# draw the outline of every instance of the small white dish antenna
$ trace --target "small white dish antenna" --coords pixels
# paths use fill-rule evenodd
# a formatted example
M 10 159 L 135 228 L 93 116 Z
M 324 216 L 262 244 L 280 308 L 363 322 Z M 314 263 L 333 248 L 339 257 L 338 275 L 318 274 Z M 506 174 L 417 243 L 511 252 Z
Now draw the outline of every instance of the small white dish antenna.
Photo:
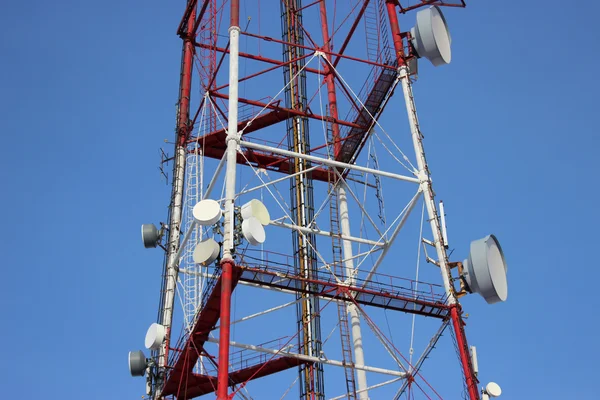
M 423 57 L 427 59 L 435 66 L 447 64 L 451 63 L 451 37 L 445 19 L 441 10 L 438 6 L 432 6 L 416 13 L 416 25 L 411 29 L 412 41 L 413 46 L 419 57 Z
M 153 224 L 143 224 L 141 227 L 142 240 L 145 248 L 155 248 L 158 244 L 160 240 L 160 232 L 157 227 Z
M 214 224 L 221 219 L 222 211 L 218 202 L 214 200 L 210 199 L 202 200 L 195 205 L 192 212 L 193 216 L 198 222 L 201 225 L 205 226 L 209 226 Z
M 241 215 L 244 220 L 253 217 L 257 219 L 263 226 L 267 226 L 270 222 L 270 215 L 268 210 L 264 204 L 260 200 L 254 199 L 246 203 L 241 207 Z
M 498 397 L 501 395 L 502 391 L 500 387 L 497 383 L 493 382 L 491 382 L 486 385 L 485 390 L 487 394 L 491 397 Z
M 145 347 L 150 350 L 158 350 L 161 346 L 165 338 L 166 334 L 166 330 L 164 326 L 157 323 L 153 323 L 149 328 L 146 334 L 145 341 Z
M 469 291 L 478 293 L 485 299 L 487 303 L 491 304 L 506 300 L 508 292 L 507 281 L 507 266 L 503 252 L 498 241 L 494 235 L 490 235 L 484 238 L 471 242 L 469 258 L 464 261 L 463 277 L 465 278 Z
M 147 361 L 143 351 L 139 350 L 140 351 L 133 351 L 129 352 L 128 359 L 129 368 L 131 376 L 144 376 L 147 366 Z
M 218 243 L 212 238 L 208 238 L 197 244 L 194 250 L 193 255 L 193 261 L 198 264 L 206 265 L 211 263 L 216 260 L 219 255 L 220 251 L 220 247 Z
M 249 217 L 242 222 L 242 234 L 250 244 L 255 246 L 264 243 L 266 236 L 264 228 L 260 221 L 254 217 Z

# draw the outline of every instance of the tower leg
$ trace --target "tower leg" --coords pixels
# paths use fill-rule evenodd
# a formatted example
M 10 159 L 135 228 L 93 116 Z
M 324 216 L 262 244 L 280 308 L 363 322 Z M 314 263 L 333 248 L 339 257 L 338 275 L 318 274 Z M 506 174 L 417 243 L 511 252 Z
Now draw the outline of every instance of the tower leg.
M 399 74 L 402 86 L 418 168 L 418 177 L 428 215 L 438 262 L 445 290 L 448 297 L 448 303 L 451 307 L 451 318 L 456 337 L 470 400 L 479 400 L 479 394 L 477 390 L 477 379 L 474 374 L 470 359 L 466 337 L 462 320 L 458 311 L 459 306 L 452 283 L 449 265 L 438 212 L 436 207 L 429 168 L 427 163 L 418 120 L 408 69 L 404 57 L 404 50 L 394 2 L 390 0 L 386 0 L 386 4 L 399 68 Z
M 229 382 L 229 355 L 230 333 L 231 297 L 232 278 L 234 265 L 233 255 L 234 241 L 234 209 L 236 174 L 237 160 L 236 161 L 238 136 L 237 127 L 238 119 L 239 47 L 239 0 L 232 0 L 231 4 L 229 36 L 230 41 L 229 100 L 228 130 L 226 156 L 224 228 L 222 267 L 220 313 L 219 348 L 217 400 L 229 400 L 228 390 Z

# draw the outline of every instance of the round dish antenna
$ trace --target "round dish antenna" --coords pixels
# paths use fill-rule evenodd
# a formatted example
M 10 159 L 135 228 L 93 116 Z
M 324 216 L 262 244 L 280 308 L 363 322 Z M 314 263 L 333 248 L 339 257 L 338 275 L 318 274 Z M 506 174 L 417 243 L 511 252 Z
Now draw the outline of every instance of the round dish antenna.
M 144 376 L 147 366 L 147 361 L 145 355 L 140 349 L 139 351 L 133 351 L 129 352 L 128 358 L 129 368 L 131 376 Z
M 157 227 L 153 224 L 143 224 L 141 227 L 142 240 L 145 248 L 153 248 L 157 247 L 161 237 L 161 233 Z
M 164 326 L 157 323 L 153 323 L 149 328 L 146 335 L 145 340 L 145 348 L 152 350 L 158 350 L 163 342 L 165 337 L 166 331 Z
M 209 226 L 214 224 L 221 219 L 222 211 L 218 202 L 214 200 L 210 199 L 206 199 L 197 203 L 194 207 L 192 211 L 193 217 L 197 220 L 200 225 Z
M 491 382 L 486 385 L 485 390 L 486 394 L 487 394 L 491 397 L 498 397 L 501 395 L 502 391 L 500 387 L 497 383 L 493 382 Z
M 245 219 L 242 223 L 242 234 L 250 244 L 255 246 L 264 243 L 266 236 L 264 228 L 260 221 L 256 217 L 252 217 Z
M 216 260 L 219 255 L 220 251 L 220 247 L 218 243 L 212 238 L 208 238 L 197 244 L 194 250 L 193 255 L 193 262 L 204 265 L 209 264 Z
M 265 205 L 261 201 L 254 199 L 246 203 L 241 207 L 241 215 L 244 220 L 253 217 L 257 219 L 264 226 L 268 225 L 271 221 L 269 212 Z
M 419 58 L 423 57 L 429 60 L 434 66 L 438 66 L 451 63 L 451 37 L 445 19 L 441 10 L 438 6 L 432 6 L 416 13 L 416 24 L 411 30 L 412 40 L 412 44 Z
M 490 235 L 484 238 L 471 242 L 469 258 L 463 262 L 463 276 L 470 292 L 474 293 L 478 293 L 485 299 L 487 303 L 491 304 L 506 300 L 508 291 L 507 282 L 507 267 L 503 252 L 498 241 L 494 235 Z

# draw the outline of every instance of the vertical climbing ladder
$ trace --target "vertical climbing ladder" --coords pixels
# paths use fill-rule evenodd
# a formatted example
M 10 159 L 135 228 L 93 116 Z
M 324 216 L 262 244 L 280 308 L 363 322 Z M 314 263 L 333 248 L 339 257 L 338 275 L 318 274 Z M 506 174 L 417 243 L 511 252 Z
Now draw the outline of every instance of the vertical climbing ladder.
M 340 234 L 339 212 L 337 191 L 336 184 L 338 180 L 335 176 L 335 172 L 331 171 L 329 183 L 330 207 L 330 211 L 333 264 L 333 270 L 338 279 L 345 281 L 345 269 L 343 261 L 342 244 Z M 339 329 L 341 342 L 342 352 L 348 399 L 356 399 L 356 389 L 353 364 L 353 358 L 348 318 L 347 302 L 338 301 L 337 306 L 339 322 Z M 329 145 L 332 153 L 333 149 L 333 140 L 330 127 L 328 129 Z

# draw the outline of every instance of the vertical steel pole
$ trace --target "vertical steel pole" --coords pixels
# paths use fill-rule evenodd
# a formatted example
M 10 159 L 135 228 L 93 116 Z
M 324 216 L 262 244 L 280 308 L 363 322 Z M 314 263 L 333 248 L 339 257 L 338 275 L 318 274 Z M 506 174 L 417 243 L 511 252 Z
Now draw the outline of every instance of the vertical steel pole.
M 179 257 L 182 211 L 183 190 L 185 174 L 186 152 L 186 144 L 190 130 L 189 122 L 191 85 L 194 49 L 192 33 L 183 35 L 183 49 L 180 82 L 180 88 L 178 104 L 177 126 L 172 188 L 170 208 L 169 231 L 167 249 L 166 271 L 160 323 L 166 328 L 166 337 L 160 348 L 158 361 L 159 371 L 155 395 L 159 396 L 164 382 L 165 368 L 168 363 L 168 353 L 170 341 L 174 301 L 177 278 L 177 268 Z M 190 14 L 187 24 L 187 32 L 192 32 L 196 14 L 195 8 Z
M 356 364 L 365 365 L 364 352 L 362 342 L 362 334 L 360 324 L 360 317 L 355 305 L 351 303 L 346 307 L 350 316 L 351 332 L 355 360 Z M 342 235 L 350 236 L 350 228 L 345 183 L 340 181 L 337 186 L 339 206 L 340 229 Z M 339 118 L 337 106 L 337 98 L 333 71 L 331 70 L 330 63 L 327 63 L 327 69 L 325 78 L 327 87 L 329 107 L 330 114 L 336 121 Z M 323 48 L 326 53 L 331 52 L 331 45 L 328 27 L 327 12 L 325 1 L 320 1 L 320 13 L 321 27 L 324 44 Z M 343 240 L 343 256 L 345 260 L 346 275 L 351 283 L 354 275 L 354 267 L 352 249 L 352 243 L 347 240 Z M 368 386 L 365 370 L 356 370 L 357 377 L 358 397 L 362 400 L 368 400 Z M 333 123 L 332 127 L 334 146 L 334 159 L 338 159 L 341 149 L 340 133 L 338 124 Z M 329 58 L 329 53 L 323 56 Z
M 427 163 L 416 111 L 408 69 L 404 59 L 404 50 L 394 2 L 390 0 L 386 0 L 386 4 L 391 27 L 396 54 L 399 67 L 399 71 L 411 132 L 419 173 L 420 185 L 427 210 L 443 282 L 451 309 L 451 317 L 456 337 L 465 378 L 471 400 L 479 400 L 479 394 L 477 390 L 477 380 L 474 374 L 472 367 L 462 320 L 458 311 L 458 304 L 452 283 L 449 265 L 438 212 L 436 207 L 430 174 Z
M 217 400 L 229 400 L 228 390 L 229 382 L 229 362 L 231 296 L 233 269 L 235 265 L 233 258 L 234 236 L 234 209 L 237 157 L 237 146 L 239 141 L 237 129 L 238 119 L 238 89 L 239 67 L 239 0 L 231 0 L 229 33 L 230 37 L 229 104 L 228 127 L 226 156 L 225 195 L 224 230 L 221 287 L 219 346 Z
M 351 331 L 355 361 L 359 365 L 366 365 L 365 361 L 361 328 L 360 323 L 360 316 L 357 308 L 355 304 L 350 302 L 347 307 L 350 317 Z M 337 187 L 338 193 L 339 207 L 340 229 L 342 235 L 350 236 L 351 235 L 345 182 L 339 182 Z M 355 284 L 354 271 L 354 264 L 352 247 L 352 243 L 348 240 L 343 240 L 343 256 L 345 260 L 345 274 L 348 280 L 348 284 L 352 286 Z M 366 371 L 362 370 L 356 370 L 358 388 L 357 393 L 359 400 L 369 400 L 367 382 Z

